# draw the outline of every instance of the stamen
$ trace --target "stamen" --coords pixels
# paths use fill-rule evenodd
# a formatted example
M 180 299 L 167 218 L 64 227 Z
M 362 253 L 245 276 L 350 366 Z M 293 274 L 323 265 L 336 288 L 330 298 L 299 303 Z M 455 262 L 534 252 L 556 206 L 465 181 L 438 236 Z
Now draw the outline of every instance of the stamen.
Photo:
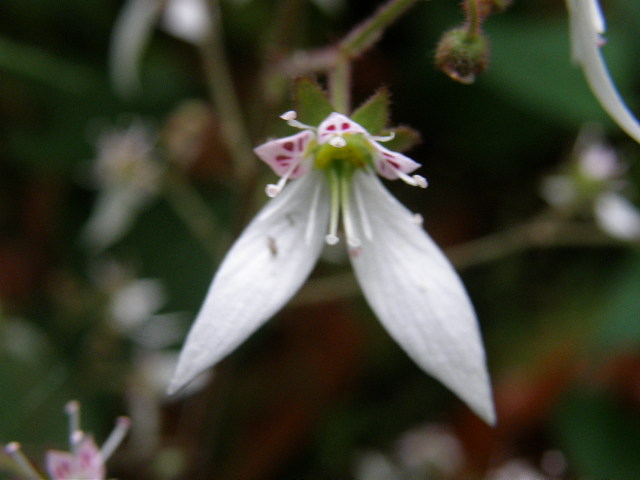
M 326 243 L 330 245 L 338 244 L 339 238 L 337 234 L 340 205 L 340 189 L 339 180 L 336 172 L 332 169 L 328 170 L 331 206 L 330 215 L 329 230 L 325 238 Z
M 422 226 L 424 222 L 424 219 L 422 215 L 418 213 L 414 213 L 413 218 L 413 222 L 417 225 L 418 225 Z
M 343 176 L 340 180 L 341 205 L 343 222 L 347 243 L 351 247 L 361 247 L 361 242 L 357 236 L 350 209 L 350 183 L 349 179 Z
M 393 140 L 396 137 L 395 132 L 390 132 L 390 134 L 383 136 L 373 136 L 371 137 L 374 141 L 379 142 L 385 142 Z
M 27 477 L 27 478 L 35 480 L 45 480 L 34 467 L 28 459 L 24 454 L 21 449 L 21 445 L 17 442 L 11 442 L 5 446 L 5 451 L 16 463 Z
M 364 233 L 367 240 L 372 241 L 373 239 L 373 234 L 371 226 L 362 196 L 362 191 L 354 186 L 355 197 L 355 201 L 358 211 Z
M 332 146 L 336 148 L 341 148 L 346 146 L 347 144 L 346 140 L 341 136 L 337 135 L 334 136 L 327 142 Z
M 85 433 L 81 430 L 76 430 L 71 433 L 70 438 L 70 450 L 75 457 L 78 453 L 78 448 L 85 436 Z
M 423 177 L 419 175 L 414 175 L 410 176 L 403 172 L 393 167 L 392 167 L 399 178 L 409 185 L 416 186 L 422 188 L 427 188 L 428 184 L 427 180 Z
M 73 445 L 74 444 L 73 440 L 75 432 L 80 431 L 80 406 L 78 401 L 72 400 L 65 405 L 64 409 L 69 418 L 69 424 L 70 444 Z
M 287 111 L 279 117 L 287 122 L 287 124 L 295 128 L 303 129 L 316 130 L 316 127 L 308 125 L 302 123 L 297 120 L 297 113 L 294 111 Z
M 305 244 L 309 245 L 313 236 L 313 231 L 316 224 L 314 221 L 316 214 L 319 198 L 320 191 L 322 184 L 318 182 L 314 191 L 307 221 L 307 224 L 305 232 Z
M 120 444 L 126 435 L 130 427 L 131 423 L 130 419 L 127 417 L 119 417 L 116 422 L 116 426 L 107 439 L 101 448 L 101 453 L 102 457 L 105 462 L 113 453 Z

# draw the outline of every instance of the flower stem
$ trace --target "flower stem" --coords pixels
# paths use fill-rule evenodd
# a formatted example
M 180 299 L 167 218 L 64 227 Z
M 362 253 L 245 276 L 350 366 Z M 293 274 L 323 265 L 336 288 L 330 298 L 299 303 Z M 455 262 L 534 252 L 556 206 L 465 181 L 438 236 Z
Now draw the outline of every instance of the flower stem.
M 173 172 L 165 178 L 164 187 L 164 192 L 167 200 L 176 213 L 214 261 L 218 261 L 221 257 L 220 247 L 229 243 L 220 237 L 222 229 L 216 228 L 216 222 L 209 208 L 182 175 L 177 172 Z
M 234 173 L 241 183 L 246 184 L 252 177 L 254 169 L 252 143 L 247 132 L 243 116 L 233 83 L 224 48 L 222 23 L 218 0 L 211 0 L 207 3 L 212 27 L 200 47 L 203 65 L 213 103 L 221 119 L 221 131 L 234 165 Z
M 334 66 L 329 73 L 329 89 L 331 97 L 331 101 L 333 106 L 338 113 L 342 113 L 348 116 L 350 109 L 351 72 L 351 66 L 349 61 L 344 55 L 339 55 Z
M 467 34 L 471 37 L 473 37 L 480 34 L 481 24 L 482 26 L 482 20 L 479 9 L 478 0 L 466 0 L 465 4 L 466 8 L 466 26 Z
M 339 49 L 346 58 L 352 59 L 360 55 L 373 45 L 381 37 L 383 30 L 388 27 L 418 1 L 416 0 L 389 0 L 386 4 L 382 6 L 369 18 L 356 27 L 339 43 Z

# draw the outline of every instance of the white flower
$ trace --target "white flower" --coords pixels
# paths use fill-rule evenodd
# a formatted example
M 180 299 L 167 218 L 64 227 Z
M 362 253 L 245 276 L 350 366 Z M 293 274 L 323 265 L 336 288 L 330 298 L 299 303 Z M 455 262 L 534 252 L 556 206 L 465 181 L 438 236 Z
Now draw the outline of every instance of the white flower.
M 619 192 L 629 186 L 624 177 L 626 167 L 620 160 L 615 149 L 603 142 L 599 130 L 587 127 L 581 133 L 577 139 L 573 154 L 573 161 L 565 168 L 565 172 L 552 175 L 543 180 L 540 193 L 550 206 L 572 213 L 581 213 L 585 206 L 592 211 L 592 215 L 599 228 L 612 237 L 624 241 L 634 241 L 640 239 L 640 213 L 633 203 Z
M 100 192 L 92 213 L 82 233 L 86 244 L 97 251 L 108 247 L 120 239 L 131 226 L 137 214 L 160 189 L 162 174 L 162 169 L 152 156 L 153 142 L 151 133 L 147 127 L 140 123 L 134 123 L 126 129 L 107 132 L 100 136 L 97 147 L 97 157 L 94 164 L 93 179 Z
M 640 213 L 634 204 L 621 195 L 612 191 L 604 193 L 597 198 L 594 205 L 594 212 L 597 223 L 601 229 L 613 237 L 625 241 L 635 241 L 640 239 Z
M 362 127 L 342 114 L 333 113 L 315 129 L 296 122 L 293 111 L 284 115 L 290 124 L 305 129 L 296 135 L 268 142 L 256 148 L 256 153 L 282 177 L 278 183 L 267 187 L 267 193 L 274 198 L 262 209 L 236 242 L 221 264 L 181 354 L 169 391 L 175 392 L 204 370 L 226 356 L 285 304 L 306 280 L 326 243 L 332 245 L 339 241 L 338 223 L 340 217 L 353 268 L 369 304 L 391 335 L 419 366 L 445 384 L 490 424 L 495 417 L 484 353 L 475 314 L 461 281 L 444 255 L 422 228 L 416 217 L 391 196 L 376 177 L 374 170 L 389 179 L 399 178 L 411 185 L 426 187 L 426 179 L 417 175 L 408 175 L 420 165 L 401 154 L 388 150 L 377 142 L 390 139 L 373 137 Z M 284 188 L 288 178 L 299 178 L 289 186 Z
M 211 24 L 205 0 L 127 0 L 117 19 L 112 32 L 110 50 L 110 68 L 115 87 L 120 94 L 128 94 L 139 86 L 138 71 L 138 63 L 151 37 L 154 27 L 159 24 L 168 32 L 178 38 L 187 42 L 199 45 L 211 29 Z
M 640 123 L 629 110 L 620 96 L 610 76 L 600 50 L 605 42 L 601 35 L 605 32 L 605 21 L 598 0 L 567 0 L 567 7 L 569 12 L 573 60 L 582 67 L 587 80 L 593 92 L 603 107 L 622 129 L 640 143 Z

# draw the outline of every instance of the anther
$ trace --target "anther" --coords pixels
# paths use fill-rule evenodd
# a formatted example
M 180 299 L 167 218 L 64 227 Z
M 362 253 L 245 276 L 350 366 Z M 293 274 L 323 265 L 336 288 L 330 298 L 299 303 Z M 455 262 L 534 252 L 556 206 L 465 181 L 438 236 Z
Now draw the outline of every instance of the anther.
M 395 137 L 395 132 L 390 132 L 390 134 L 383 136 L 372 136 L 371 138 L 377 142 L 385 142 L 393 140 Z
M 265 192 L 268 197 L 273 198 L 277 197 L 280 192 L 281 192 L 282 188 L 277 184 L 268 184 L 265 188 Z
M 295 111 L 291 110 L 286 112 L 281 115 L 280 114 L 280 118 L 286 121 L 290 121 L 298 119 L 297 118 L 297 114 Z
M 328 143 L 332 146 L 336 148 L 341 148 L 346 146 L 347 144 L 346 140 L 341 136 L 336 135 L 331 138 Z
M 329 245 L 335 245 L 339 242 L 339 238 L 337 235 L 330 233 L 325 236 L 325 242 Z
M 279 117 L 287 122 L 287 124 L 295 128 L 304 129 L 308 129 L 315 130 L 315 127 L 310 126 L 302 123 L 297 120 L 297 113 L 294 111 L 287 111 Z
M 423 188 L 427 188 L 428 184 L 427 180 L 423 177 L 419 175 L 413 175 L 412 177 L 418 187 Z

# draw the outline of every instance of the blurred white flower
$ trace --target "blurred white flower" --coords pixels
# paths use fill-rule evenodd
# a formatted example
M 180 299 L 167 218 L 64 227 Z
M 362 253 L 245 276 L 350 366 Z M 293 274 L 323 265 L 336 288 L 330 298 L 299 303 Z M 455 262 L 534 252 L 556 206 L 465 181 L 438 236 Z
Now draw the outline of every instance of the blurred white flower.
M 95 160 L 93 172 L 93 181 L 99 192 L 93 211 L 82 233 L 84 242 L 92 249 L 97 252 L 112 245 L 128 231 L 139 212 L 160 190 L 162 177 L 162 168 L 152 155 L 154 142 L 150 129 L 141 123 L 135 122 L 125 129 L 113 130 L 103 133 L 99 138 L 97 144 L 97 156 Z
M 127 0 L 116 21 L 112 33 L 110 45 L 110 65 L 112 80 L 117 91 L 121 94 L 126 95 L 131 93 L 139 87 L 139 62 L 148 45 L 154 28 L 159 25 L 169 33 L 183 40 L 197 45 L 202 42 L 212 27 L 209 16 L 206 0 Z
M 177 313 L 160 314 L 156 312 L 163 307 L 167 300 L 165 288 L 160 281 L 153 279 L 137 279 L 131 269 L 116 262 L 110 261 L 103 261 L 95 266 L 93 273 L 94 281 L 107 296 L 107 320 L 112 328 L 138 345 L 149 349 L 158 350 L 176 342 L 183 333 L 185 321 L 184 315 Z
M 542 182 L 540 192 L 549 205 L 570 213 L 580 213 L 586 208 L 590 211 L 599 227 L 612 237 L 626 241 L 640 240 L 640 212 L 633 203 L 619 192 L 629 187 L 624 177 L 626 170 L 615 149 L 603 142 L 600 133 L 591 128 L 584 128 L 577 140 L 570 163 L 564 167 L 563 172 L 546 177 Z
M 379 452 L 367 452 L 358 456 L 355 463 L 354 474 L 356 480 L 405 480 L 403 472 L 397 467 L 383 454 Z
M 450 476 L 455 475 L 464 464 L 465 456 L 462 444 L 451 429 L 445 425 L 429 424 L 410 430 L 401 436 L 396 445 L 397 454 L 401 465 L 412 471 L 416 470 L 425 471 L 435 471 Z
M 596 220 L 601 228 L 603 230 L 613 237 L 623 240 L 631 241 L 640 239 L 640 213 L 634 204 L 616 192 L 605 192 L 596 199 L 594 209 Z
M 631 113 L 619 94 L 610 76 L 601 52 L 601 47 L 606 43 L 602 36 L 605 31 L 605 21 L 598 0 L 566 0 L 569 16 L 573 60 L 581 67 L 592 91 L 603 107 L 622 129 L 640 143 L 640 126 L 635 116 Z
M 498 468 L 490 472 L 489 473 L 486 480 L 546 480 L 545 475 L 527 462 L 519 459 L 515 459 L 509 461 Z

